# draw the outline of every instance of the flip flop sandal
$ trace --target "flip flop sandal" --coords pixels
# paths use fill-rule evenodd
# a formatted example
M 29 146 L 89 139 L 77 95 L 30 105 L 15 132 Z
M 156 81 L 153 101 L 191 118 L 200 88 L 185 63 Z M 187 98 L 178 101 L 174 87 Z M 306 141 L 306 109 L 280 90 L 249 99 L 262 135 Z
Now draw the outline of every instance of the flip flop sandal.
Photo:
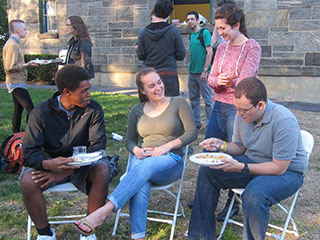
M 93 234 L 97 231 L 96 230 L 93 226 L 92 223 L 91 223 L 85 218 L 84 218 L 79 221 L 79 224 L 74 223 L 71 225 L 74 230 L 81 234 L 85 236 L 88 236 Z M 83 231 L 80 227 L 81 223 L 82 224 L 88 227 L 89 229 L 90 227 L 90 231 L 86 232 L 88 231 Z

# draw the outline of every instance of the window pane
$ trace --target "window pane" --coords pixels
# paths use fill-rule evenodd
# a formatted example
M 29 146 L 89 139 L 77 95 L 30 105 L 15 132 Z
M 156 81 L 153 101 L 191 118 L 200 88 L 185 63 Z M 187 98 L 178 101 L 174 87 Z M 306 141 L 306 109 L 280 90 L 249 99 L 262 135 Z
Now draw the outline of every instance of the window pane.
M 47 18 L 48 22 L 47 27 L 48 25 L 48 32 L 52 31 L 56 31 L 56 25 L 55 16 L 48 16 Z
M 40 3 L 40 32 L 43 33 L 52 31 L 56 31 L 56 1 L 54 0 L 41 0 Z
M 50 0 L 47 2 L 47 15 L 50 16 L 54 16 L 56 15 L 55 2 L 56 1 Z

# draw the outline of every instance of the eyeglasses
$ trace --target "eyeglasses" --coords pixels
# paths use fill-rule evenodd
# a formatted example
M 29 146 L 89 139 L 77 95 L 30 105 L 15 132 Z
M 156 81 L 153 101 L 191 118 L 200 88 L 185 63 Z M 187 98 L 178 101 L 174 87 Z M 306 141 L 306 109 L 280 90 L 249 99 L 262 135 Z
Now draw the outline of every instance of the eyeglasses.
M 72 24 L 65 24 L 66 27 L 72 26 Z
M 236 110 L 240 113 L 244 115 L 254 107 L 257 105 L 252 105 L 251 107 L 247 109 L 243 109 L 239 108 L 236 107 Z

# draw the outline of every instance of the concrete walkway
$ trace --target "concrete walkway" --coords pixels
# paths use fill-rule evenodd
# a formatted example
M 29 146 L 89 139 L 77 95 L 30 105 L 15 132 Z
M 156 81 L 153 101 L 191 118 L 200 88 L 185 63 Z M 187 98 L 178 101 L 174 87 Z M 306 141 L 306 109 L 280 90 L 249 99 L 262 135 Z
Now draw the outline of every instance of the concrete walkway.
M 279 101 L 275 99 L 272 100 L 283 105 L 289 108 L 290 109 L 294 109 L 304 111 L 316 112 L 320 112 L 320 104 L 307 103 L 290 101 L 290 102 L 283 101 Z M 95 91 L 106 92 L 112 94 L 118 93 L 130 95 L 137 95 L 137 89 L 135 88 L 128 88 L 116 87 L 96 86 L 92 86 L 90 90 Z M 36 84 L 32 83 L 28 84 L 28 88 L 43 89 L 50 89 L 55 90 L 57 89 L 55 85 Z M 0 89 L 6 88 L 5 82 L 1 82 L 0 85 Z M 188 99 L 188 93 L 184 92 L 183 96 Z

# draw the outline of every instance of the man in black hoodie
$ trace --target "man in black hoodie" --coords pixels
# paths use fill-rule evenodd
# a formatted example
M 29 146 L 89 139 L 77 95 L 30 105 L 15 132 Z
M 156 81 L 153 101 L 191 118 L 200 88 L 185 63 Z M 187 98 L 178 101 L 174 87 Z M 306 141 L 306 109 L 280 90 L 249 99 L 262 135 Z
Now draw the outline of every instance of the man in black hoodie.
M 139 60 L 143 60 L 143 67 L 151 67 L 155 68 L 163 81 L 165 86 L 165 96 L 177 96 L 180 94 L 178 77 L 177 72 L 177 61 L 182 61 L 186 55 L 185 47 L 182 39 L 180 33 L 175 26 L 170 24 L 167 22 L 173 10 L 171 1 L 167 0 L 158 0 L 155 5 L 153 11 L 154 14 L 152 19 L 152 23 L 139 30 L 137 45 L 138 43 L 137 55 Z
M 46 209 L 46 203 L 42 191 L 61 183 L 67 182 L 71 182 L 80 190 L 88 195 L 88 213 L 92 212 L 104 205 L 108 192 L 108 187 L 110 175 L 110 165 L 105 155 L 106 141 L 104 114 L 102 109 L 98 102 L 91 100 L 89 74 L 85 69 L 79 66 L 70 64 L 65 66 L 57 72 L 55 80 L 59 92 L 55 93 L 53 97 L 44 102 L 40 103 L 31 113 L 23 141 L 24 165 L 20 178 L 20 182 L 25 206 L 35 225 L 38 233 L 38 239 L 42 239 L 55 240 L 54 230 L 50 228 L 47 218 Z M 88 152 L 96 152 L 101 154 L 101 159 L 89 165 L 80 167 L 73 164 L 74 160 L 72 157 L 74 146 L 86 146 Z

